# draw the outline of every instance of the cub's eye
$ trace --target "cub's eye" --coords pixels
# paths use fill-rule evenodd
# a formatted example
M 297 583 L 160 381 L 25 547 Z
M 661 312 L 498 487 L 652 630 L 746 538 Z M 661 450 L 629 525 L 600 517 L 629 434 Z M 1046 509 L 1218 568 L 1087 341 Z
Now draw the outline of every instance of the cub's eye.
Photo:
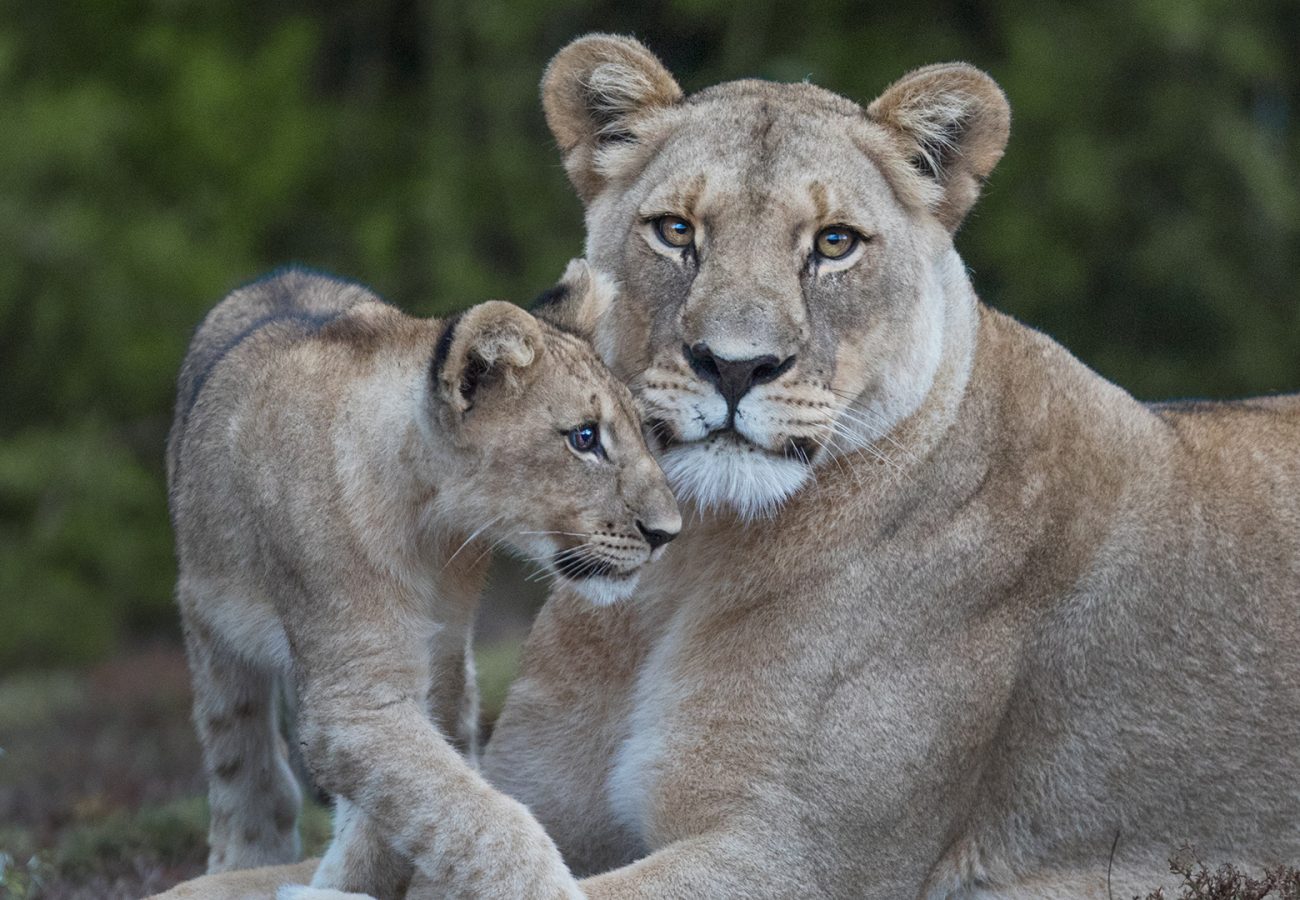
M 815 239 L 815 252 L 819 257 L 830 260 L 836 260 L 844 258 L 856 247 L 860 239 L 856 232 L 842 226 L 830 226 L 818 232 Z
M 567 438 L 568 442 L 575 451 L 582 454 L 594 453 L 601 457 L 605 454 L 601 448 L 599 426 L 594 423 L 585 423 L 568 431 Z
M 691 246 L 694 242 L 694 226 L 682 218 L 670 215 L 660 217 L 654 221 L 655 230 L 662 241 L 669 246 L 675 248 L 685 248 Z

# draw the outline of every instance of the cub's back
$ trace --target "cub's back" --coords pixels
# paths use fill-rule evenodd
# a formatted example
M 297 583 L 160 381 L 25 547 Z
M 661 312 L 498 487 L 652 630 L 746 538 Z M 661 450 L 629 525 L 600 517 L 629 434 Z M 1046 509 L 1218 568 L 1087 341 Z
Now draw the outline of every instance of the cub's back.
M 406 318 L 362 285 L 302 269 L 292 268 L 280 270 L 232 292 L 212 309 L 195 332 L 180 370 L 174 416 L 167 454 L 169 481 L 175 478 L 188 434 L 229 405 L 262 362 L 270 361 L 292 345 L 324 337 L 334 344 L 362 346 L 374 343 L 383 330 L 373 317 L 358 318 L 357 313 L 371 309 L 397 320 Z M 220 381 L 220 387 L 205 394 Z

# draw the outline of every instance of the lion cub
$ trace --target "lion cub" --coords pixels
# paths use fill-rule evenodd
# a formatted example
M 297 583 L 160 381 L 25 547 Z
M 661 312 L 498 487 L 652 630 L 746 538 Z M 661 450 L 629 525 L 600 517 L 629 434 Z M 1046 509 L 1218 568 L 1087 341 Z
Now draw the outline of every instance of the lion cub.
M 166 462 L 179 565 L 178 593 L 195 693 L 194 716 L 211 785 L 210 872 L 295 860 L 300 853 L 295 824 L 301 799 L 278 730 L 273 693 L 276 676 L 287 675 L 296 692 L 299 734 L 307 763 L 324 789 L 337 796 L 335 837 L 313 884 L 391 896 L 447 875 L 420 871 L 421 859 L 537 856 L 539 877 L 554 879 L 559 853 L 522 806 L 489 788 L 444 734 L 472 756 L 477 722 L 469 632 L 490 548 L 506 543 L 599 605 L 630 594 L 642 566 L 681 529 L 677 505 L 643 438 L 632 398 L 581 337 L 612 298 L 610 288 L 581 261 L 572 262 L 558 288 L 568 320 L 551 325 L 506 302 L 488 302 L 446 320 L 411 319 L 360 286 L 303 271 L 288 270 L 231 293 L 197 330 L 182 368 Z

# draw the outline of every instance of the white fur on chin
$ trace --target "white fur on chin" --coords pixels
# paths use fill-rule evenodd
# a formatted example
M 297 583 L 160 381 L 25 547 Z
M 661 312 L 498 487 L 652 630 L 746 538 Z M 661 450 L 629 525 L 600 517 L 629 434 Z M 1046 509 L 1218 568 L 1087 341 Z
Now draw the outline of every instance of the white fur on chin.
M 701 509 L 732 508 L 744 521 L 770 516 L 809 479 L 810 470 L 806 464 L 740 445 L 725 438 L 672 447 L 660 457 L 660 463 L 678 499 L 693 503 Z
M 628 577 L 616 579 L 593 577 L 579 580 L 565 581 L 571 588 L 593 605 L 602 607 L 614 604 L 632 595 L 639 579 L 639 572 Z

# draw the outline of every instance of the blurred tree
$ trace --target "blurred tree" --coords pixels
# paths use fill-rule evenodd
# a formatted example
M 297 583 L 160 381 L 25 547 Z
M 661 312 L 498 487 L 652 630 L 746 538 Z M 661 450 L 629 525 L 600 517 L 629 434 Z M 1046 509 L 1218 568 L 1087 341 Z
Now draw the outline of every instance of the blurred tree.
M 81 0 L 36 4 L 0 3 L 0 612 L 0 668 L 101 654 L 122 634 L 174 627 L 161 457 L 176 369 L 192 328 L 222 293 L 274 265 L 294 260 L 357 277 L 415 313 L 437 313 L 490 297 L 526 298 L 548 283 L 581 245 L 581 218 L 543 125 L 535 90 L 544 61 L 569 38 L 589 30 L 634 32 L 660 53 L 689 91 L 728 77 L 806 78 L 865 102 L 910 66 L 957 57 L 986 68 L 1005 86 L 1015 112 L 1011 149 L 958 241 L 984 299 L 1054 334 L 1091 364 L 1142 396 L 1224 395 L 1300 388 L 1300 6 L 1289 0 L 991 0 L 939 0 L 886 6 L 811 0 L 799 5 L 692 0 L 632 5 L 599 0 L 381 0 L 375 3 L 163 0 Z

